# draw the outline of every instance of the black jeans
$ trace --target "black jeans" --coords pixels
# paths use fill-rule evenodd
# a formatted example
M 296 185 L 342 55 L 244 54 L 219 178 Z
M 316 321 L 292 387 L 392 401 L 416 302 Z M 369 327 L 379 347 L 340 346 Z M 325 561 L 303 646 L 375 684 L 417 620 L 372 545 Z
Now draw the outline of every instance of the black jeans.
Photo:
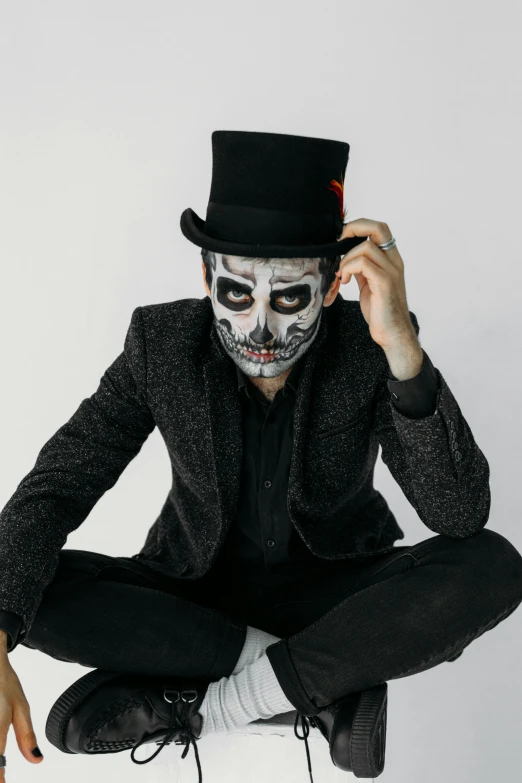
M 511 614 L 522 601 L 522 556 L 504 536 L 487 528 L 469 538 L 457 539 L 436 535 L 413 546 L 398 546 L 392 552 L 356 560 L 332 561 L 326 575 L 271 589 L 257 585 L 217 583 L 211 571 L 201 579 L 189 581 L 165 577 L 147 567 L 147 561 L 126 557 L 113 557 L 84 550 L 62 549 L 55 577 L 46 589 L 29 633 L 21 644 L 59 659 L 94 668 L 140 674 L 189 677 L 217 680 L 232 673 L 242 648 L 248 624 L 277 635 L 282 640 L 267 647 L 267 653 L 281 686 L 291 703 L 304 715 L 313 715 L 341 696 L 422 671 L 457 657 L 468 644 Z

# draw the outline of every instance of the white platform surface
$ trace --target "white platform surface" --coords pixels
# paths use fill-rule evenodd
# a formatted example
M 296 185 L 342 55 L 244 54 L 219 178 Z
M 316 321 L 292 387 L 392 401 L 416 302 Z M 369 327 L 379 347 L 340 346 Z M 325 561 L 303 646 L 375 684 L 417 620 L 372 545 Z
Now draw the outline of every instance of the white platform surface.
M 203 783 L 310 783 L 305 744 L 294 736 L 294 712 L 266 721 L 256 721 L 228 733 L 210 734 L 197 741 L 203 775 Z M 168 745 L 161 750 L 157 757 L 144 767 L 144 780 L 148 783 L 198 783 L 198 773 L 193 746 L 184 759 L 180 759 L 184 748 L 180 745 Z M 330 759 L 328 743 L 316 728 L 311 728 L 308 738 L 314 783 L 348 783 L 355 780 L 368 783 L 373 779 L 355 778 L 352 773 L 339 770 Z M 153 746 L 147 743 L 135 753 L 138 759 L 145 758 L 153 754 Z M 302 737 L 302 727 L 299 721 L 298 732 Z

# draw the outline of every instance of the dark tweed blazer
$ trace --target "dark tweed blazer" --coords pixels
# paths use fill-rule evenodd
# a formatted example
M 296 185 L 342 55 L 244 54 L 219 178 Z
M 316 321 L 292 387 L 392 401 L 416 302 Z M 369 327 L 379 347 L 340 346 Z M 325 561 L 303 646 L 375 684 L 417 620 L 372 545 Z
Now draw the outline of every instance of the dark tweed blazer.
M 26 630 L 30 627 L 43 592 L 56 572 L 59 553 L 68 537 L 86 518 L 95 504 L 115 483 L 156 425 L 164 439 L 172 469 L 172 485 L 159 515 L 149 530 L 140 554 L 153 560 L 153 567 L 181 578 L 197 579 L 210 568 L 232 522 L 238 500 L 242 455 L 241 413 L 235 364 L 223 349 L 214 326 L 209 296 L 138 307 L 133 312 L 123 350 L 102 376 L 97 390 L 80 404 L 74 415 L 44 444 L 31 471 L 25 476 L 0 514 L 0 608 L 21 614 Z M 344 300 L 340 293 L 331 307 L 323 308 L 318 335 L 303 359 L 294 412 L 294 440 L 288 492 L 288 512 L 304 542 L 319 557 L 329 559 L 364 557 L 365 553 L 389 551 L 404 535 L 384 498 L 373 486 L 374 468 L 380 444 L 383 459 L 423 523 L 435 533 L 458 538 L 473 535 L 486 525 L 490 510 L 489 466 L 440 371 L 435 414 L 416 419 L 406 417 L 393 406 L 388 386 L 389 368 L 384 351 L 372 340 L 358 301 Z M 417 318 L 410 312 L 414 329 L 419 332 Z

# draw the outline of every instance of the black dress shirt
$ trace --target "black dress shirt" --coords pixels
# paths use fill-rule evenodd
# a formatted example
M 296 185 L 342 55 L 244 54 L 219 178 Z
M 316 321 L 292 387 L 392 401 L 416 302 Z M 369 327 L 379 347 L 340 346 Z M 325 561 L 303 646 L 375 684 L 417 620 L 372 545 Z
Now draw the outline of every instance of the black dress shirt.
M 279 585 L 332 567 L 331 561 L 315 556 L 305 545 L 291 521 L 287 507 L 287 492 L 293 437 L 292 431 L 295 396 L 303 359 L 294 364 L 283 387 L 277 391 L 272 401 L 268 400 L 237 366 L 238 389 L 241 399 L 243 422 L 243 460 L 239 503 L 235 520 L 229 531 L 212 569 L 217 579 L 253 581 L 262 584 Z M 413 419 L 434 413 L 438 388 L 437 376 L 428 355 L 423 351 L 423 364 L 418 374 L 409 380 L 399 381 L 390 372 L 388 385 L 393 403 L 400 412 Z
M 287 492 L 293 437 L 293 410 L 302 362 L 302 358 L 294 364 L 283 387 L 276 392 L 273 400 L 269 401 L 237 366 L 238 392 L 241 399 L 243 423 L 243 456 L 240 496 L 236 517 L 209 575 L 218 579 L 255 581 L 262 584 L 279 585 L 331 567 L 331 561 L 316 557 L 305 545 L 290 520 L 287 507 Z M 438 379 L 430 359 L 423 349 L 423 364 L 418 374 L 411 379 L 399 381 L 390 373 L 388 382 L 392 403 L 402 414 L 411 418 L 418 418 L 435 413 Z M 0 609 L 0 628 L 8 633 L 8 653 L 12 650 L 21 639 L 23 620 L 18 614 Z

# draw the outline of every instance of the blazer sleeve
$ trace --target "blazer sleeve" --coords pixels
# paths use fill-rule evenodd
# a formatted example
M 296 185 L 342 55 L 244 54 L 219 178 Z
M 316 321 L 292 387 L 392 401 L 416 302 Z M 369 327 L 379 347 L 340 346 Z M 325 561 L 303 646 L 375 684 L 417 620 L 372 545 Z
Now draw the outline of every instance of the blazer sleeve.
M 18 644 L 18 638 L 23 624 L 23 620 L 21 616 L 9 611 L 0 610 L 0 629 L 5 631 L 7 635 L 7 652 L 11 652 Z
M 423 522 L 433 532 L 455 538 L 464 538 L 479 532 L 488 522 L 491 500 L 489 481 L 490 471 L 486 458 L 476 442 L 469 426 L 454 396 L 440 371 L 434 367 L 438 382 L 434 412 L 416 419 L 402 414 L 393 404 L 391 394 L 390 371 L 387 363 L 380 379 L 373 411 L 373 430 L 382 448 L 382 459 Z M 409 312 L 417 336 L 420 330 L 416 316 Z
M 146 397 L 146 355 L 141 310 L 140 306 L 133 311 L 122 351 L 104 373 L 95 392 L 82 401 L 73 415 L 43 446 L 32 469 L 22 480 L 0 514 L 0 608 L 23 617 L 23 626 L 17 640 L 22 642 L 30 628 L 45 588 L 52 580 L 59 562 L 59 553 L 66 542 L 69 533 L 78 528 L 104 493 L 113 486 L 125 468 L 138 453 L 155 425 Z
M 423 356 L 423 364 L 418 374 L 412 378 L 400 381 L 390 373 L 387 383 L 393 405 L 400 413 L 410 418 L 419 418 L 435 413 L 438 388 L 438 380 L 435 370 L 427 353 L 422 348 Z

